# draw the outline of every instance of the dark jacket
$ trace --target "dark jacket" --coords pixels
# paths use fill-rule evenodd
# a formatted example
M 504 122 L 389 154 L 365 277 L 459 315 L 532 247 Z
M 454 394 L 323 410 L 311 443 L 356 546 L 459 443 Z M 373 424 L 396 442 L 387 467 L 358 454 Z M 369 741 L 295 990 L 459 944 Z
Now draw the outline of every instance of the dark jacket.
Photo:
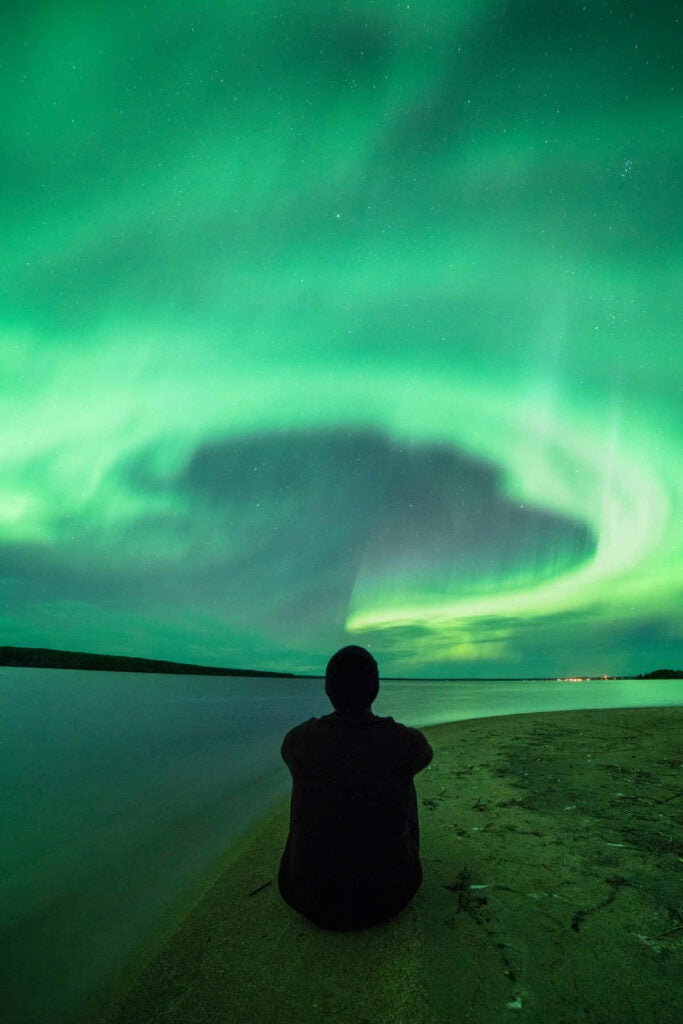
M 433 755 L 430 745 L 420 731 L 370 713 L 356 718 L 338 713 L 308 720 L 286 733 L 281 754 L 293 778 L 289 834 L 277 877 L 281 894 L 286 903 L 324 928 L 344 930 L 369 926 L 396 914 L 413 898 L 422 880 L 417 804 L 413 776 L 429 764 Z

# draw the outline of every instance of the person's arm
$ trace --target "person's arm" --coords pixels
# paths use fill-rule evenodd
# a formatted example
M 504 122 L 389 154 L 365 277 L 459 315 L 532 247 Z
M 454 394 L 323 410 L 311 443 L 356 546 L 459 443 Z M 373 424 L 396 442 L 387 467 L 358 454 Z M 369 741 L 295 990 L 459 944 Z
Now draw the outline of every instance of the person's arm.
M 425 737 L 417 728 L 411 727 L 407 727 L 411 735 L 412 744 L 411 757 L 413 774 L 417 774 L 429 765 L 433 757 L 433 750 Z
M 293 772 L 295 762 L 306 748 L 306 737 L 310 720 L 293 727 L 285 736 L 281 748 L 281 756 L 289 768 Z

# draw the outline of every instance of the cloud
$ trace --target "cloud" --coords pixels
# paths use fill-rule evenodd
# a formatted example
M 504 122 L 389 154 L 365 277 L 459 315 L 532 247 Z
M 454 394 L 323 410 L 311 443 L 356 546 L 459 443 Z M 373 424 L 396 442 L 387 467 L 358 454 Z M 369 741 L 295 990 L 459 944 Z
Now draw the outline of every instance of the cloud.
M 154 447 L 125 461 L 116 471 L 117 481 L 138 511 L 122 525 L 90 522 L 75 541 L 56 550 L 40 545 L 7 546 L 1 553 L 6 576 L 14 581 L 14 600 L 25 607 L 77 600 L 101 605 L 110 614 L 191 608 L 236 630 L 302 646 L 341 639 L 353 595 L 358 599 L 359 583 L 379 601 L 390 601 L 392 589 L 412 593 L 415 600 L 437 588 L 473 591 L 537 576 L 568 560 L 586 558 L 594 543 L 587 528 L 562 516 L 521 506 L 502 493 L 499 471 L 448 446 L 399 442 L 378 431 L 323 429 L 256 434 L 201 443 L 177 472 L 161 471 Z

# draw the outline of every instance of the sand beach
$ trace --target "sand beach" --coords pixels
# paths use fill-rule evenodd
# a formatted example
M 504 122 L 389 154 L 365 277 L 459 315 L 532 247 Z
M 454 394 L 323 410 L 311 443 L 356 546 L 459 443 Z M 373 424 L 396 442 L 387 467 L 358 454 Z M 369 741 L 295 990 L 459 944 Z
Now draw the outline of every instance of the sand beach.
M 417 777 L 424 882 L 413 902 L 390 922 L 356 933 L 327 933 L 309 922 L 282 902 L 277 887 L 277 870 L 288 828 L 288 800 L 227 853 L 220 871 L 154 950 L 142 954 L 118 988 L 81 1019 L 106 1024 L 429 1024 L 521 1022 L 565 1024 L 673 1024 L 681 1019 L 683 1004 L 683 707 L 574 711 L 475 719 L 423 729 L 435 752 L 431 766 Z

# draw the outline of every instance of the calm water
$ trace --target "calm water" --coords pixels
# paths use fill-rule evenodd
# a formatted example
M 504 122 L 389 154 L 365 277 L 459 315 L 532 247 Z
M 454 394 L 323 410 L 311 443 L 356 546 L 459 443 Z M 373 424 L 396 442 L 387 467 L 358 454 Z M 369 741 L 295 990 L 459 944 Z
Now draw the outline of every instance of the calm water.
M 6 1024 L 53 1024 L 64 1021 L 123 967 L 139 944 L 149 940 L 199 878 L 217 864 L 229 843 L 289 792 L 289 774 L 278 754 L 284 733 L 299 721 L 331 711 L 320 680 L 236 679 L 1 668 L 0 673 L 0 765 L 2 769 L 2 814 L 0 822 L 0 1015 Z M 493 715 L 587 708 L 683 705 L 683 681 L 617 681 L 582 683 L 385 681 L 372 710 L 414 726 Z

